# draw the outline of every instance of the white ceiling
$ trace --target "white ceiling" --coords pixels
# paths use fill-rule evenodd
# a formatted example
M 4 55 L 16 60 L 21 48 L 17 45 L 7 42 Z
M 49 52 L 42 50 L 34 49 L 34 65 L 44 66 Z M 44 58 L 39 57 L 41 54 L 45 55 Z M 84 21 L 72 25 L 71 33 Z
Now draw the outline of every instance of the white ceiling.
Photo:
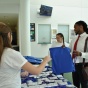
M 0 10 L 0 21 L 4 22 L 9 25 L 14 26 L 18 24 L 18 13 L 12 13 L 14 12 L 10 13 L 8 12 L 10 11 L 6 11 L 6 8 L 8 10 L 7 6 L 8 7 L 14 5 L 12 6 L 17 5 L 19 5 L 20 0 L 0 0 L 0 7 L 4 9 L 3 10 L 2 13 Z M 5 10 L 6 12 L 3 11 Z M 6 6 L 6 7 L 5 8 L 5 6 Z
M 0 0 L 0 4 L 3 4 L 7 3 L 6 4 L 10 3 L 13 4 L 11 3 L 15 4 L 19 4 L 20 0 Z

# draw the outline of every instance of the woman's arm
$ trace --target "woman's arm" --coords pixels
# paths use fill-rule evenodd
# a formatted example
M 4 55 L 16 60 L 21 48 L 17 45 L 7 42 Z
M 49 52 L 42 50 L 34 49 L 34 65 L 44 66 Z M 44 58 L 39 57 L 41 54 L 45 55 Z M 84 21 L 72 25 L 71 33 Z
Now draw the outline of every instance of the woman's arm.
M 42 71 L 47 63 L 51 60 L 49 56 L 46 56 L 43 61 L 40 65 L 36 67 L 30 63 L 28 62 L 27 62 L 22 66 L 22 70 L 23 69 L 27 71 L 32 74 L 37 75 L 42 72 Z

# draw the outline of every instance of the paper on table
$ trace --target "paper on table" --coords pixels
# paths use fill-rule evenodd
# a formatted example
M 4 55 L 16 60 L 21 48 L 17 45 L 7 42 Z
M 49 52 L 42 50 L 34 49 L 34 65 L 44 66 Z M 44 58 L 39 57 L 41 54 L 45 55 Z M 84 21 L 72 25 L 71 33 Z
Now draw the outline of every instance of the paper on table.
M 65 86 L 70 88 L 71 86 L 71 88 L 76 86 L 72 85 L 74 84 L 69 84 Z
M 67 85 L 67 82 L 59 82 L 61 83 L 57 83 L 60 85 Z
M 61 75 L 57 75 L 58 78 L 64 77 Z
M 37 82 L 34 82 L 30 80 L 28 81 L 27 82 L 28 87 L 30 85 L 37 85 Z
M 49 79 L 57 79 L 57 77 L 49 77 Z
M 24 83 L 20 85 L 22 86 L 20 87 L 24 88 L 28 88 L 26 83 Z

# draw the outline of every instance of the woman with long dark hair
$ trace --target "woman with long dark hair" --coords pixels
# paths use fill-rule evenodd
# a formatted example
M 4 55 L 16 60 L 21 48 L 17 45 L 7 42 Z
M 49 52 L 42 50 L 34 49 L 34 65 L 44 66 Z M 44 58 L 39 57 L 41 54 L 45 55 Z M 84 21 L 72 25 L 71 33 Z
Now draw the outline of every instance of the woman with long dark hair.
M 64 41 L 64 35 L 61 33 L 57 33 L 56 36 L 56 41 L 53 42 L 51 46 L 52 47 L 60 47 L 64 45 L 67 47 L 70 45 Z

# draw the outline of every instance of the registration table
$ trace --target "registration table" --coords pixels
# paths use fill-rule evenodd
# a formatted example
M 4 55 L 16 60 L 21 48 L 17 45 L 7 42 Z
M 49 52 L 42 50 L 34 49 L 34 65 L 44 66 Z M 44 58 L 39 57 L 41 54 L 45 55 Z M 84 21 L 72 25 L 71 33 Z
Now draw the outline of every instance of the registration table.
M 21 88 L 76 88 L 73 84 L 66 79 L 61 75 L 57 75 L 53 74 L 52 70 L 50 66 L 46 66 L 42 73 L 38 75 L 33 75 L 29 74 L 29 76 L 24 78 L 22 78 L 22 83 Z

